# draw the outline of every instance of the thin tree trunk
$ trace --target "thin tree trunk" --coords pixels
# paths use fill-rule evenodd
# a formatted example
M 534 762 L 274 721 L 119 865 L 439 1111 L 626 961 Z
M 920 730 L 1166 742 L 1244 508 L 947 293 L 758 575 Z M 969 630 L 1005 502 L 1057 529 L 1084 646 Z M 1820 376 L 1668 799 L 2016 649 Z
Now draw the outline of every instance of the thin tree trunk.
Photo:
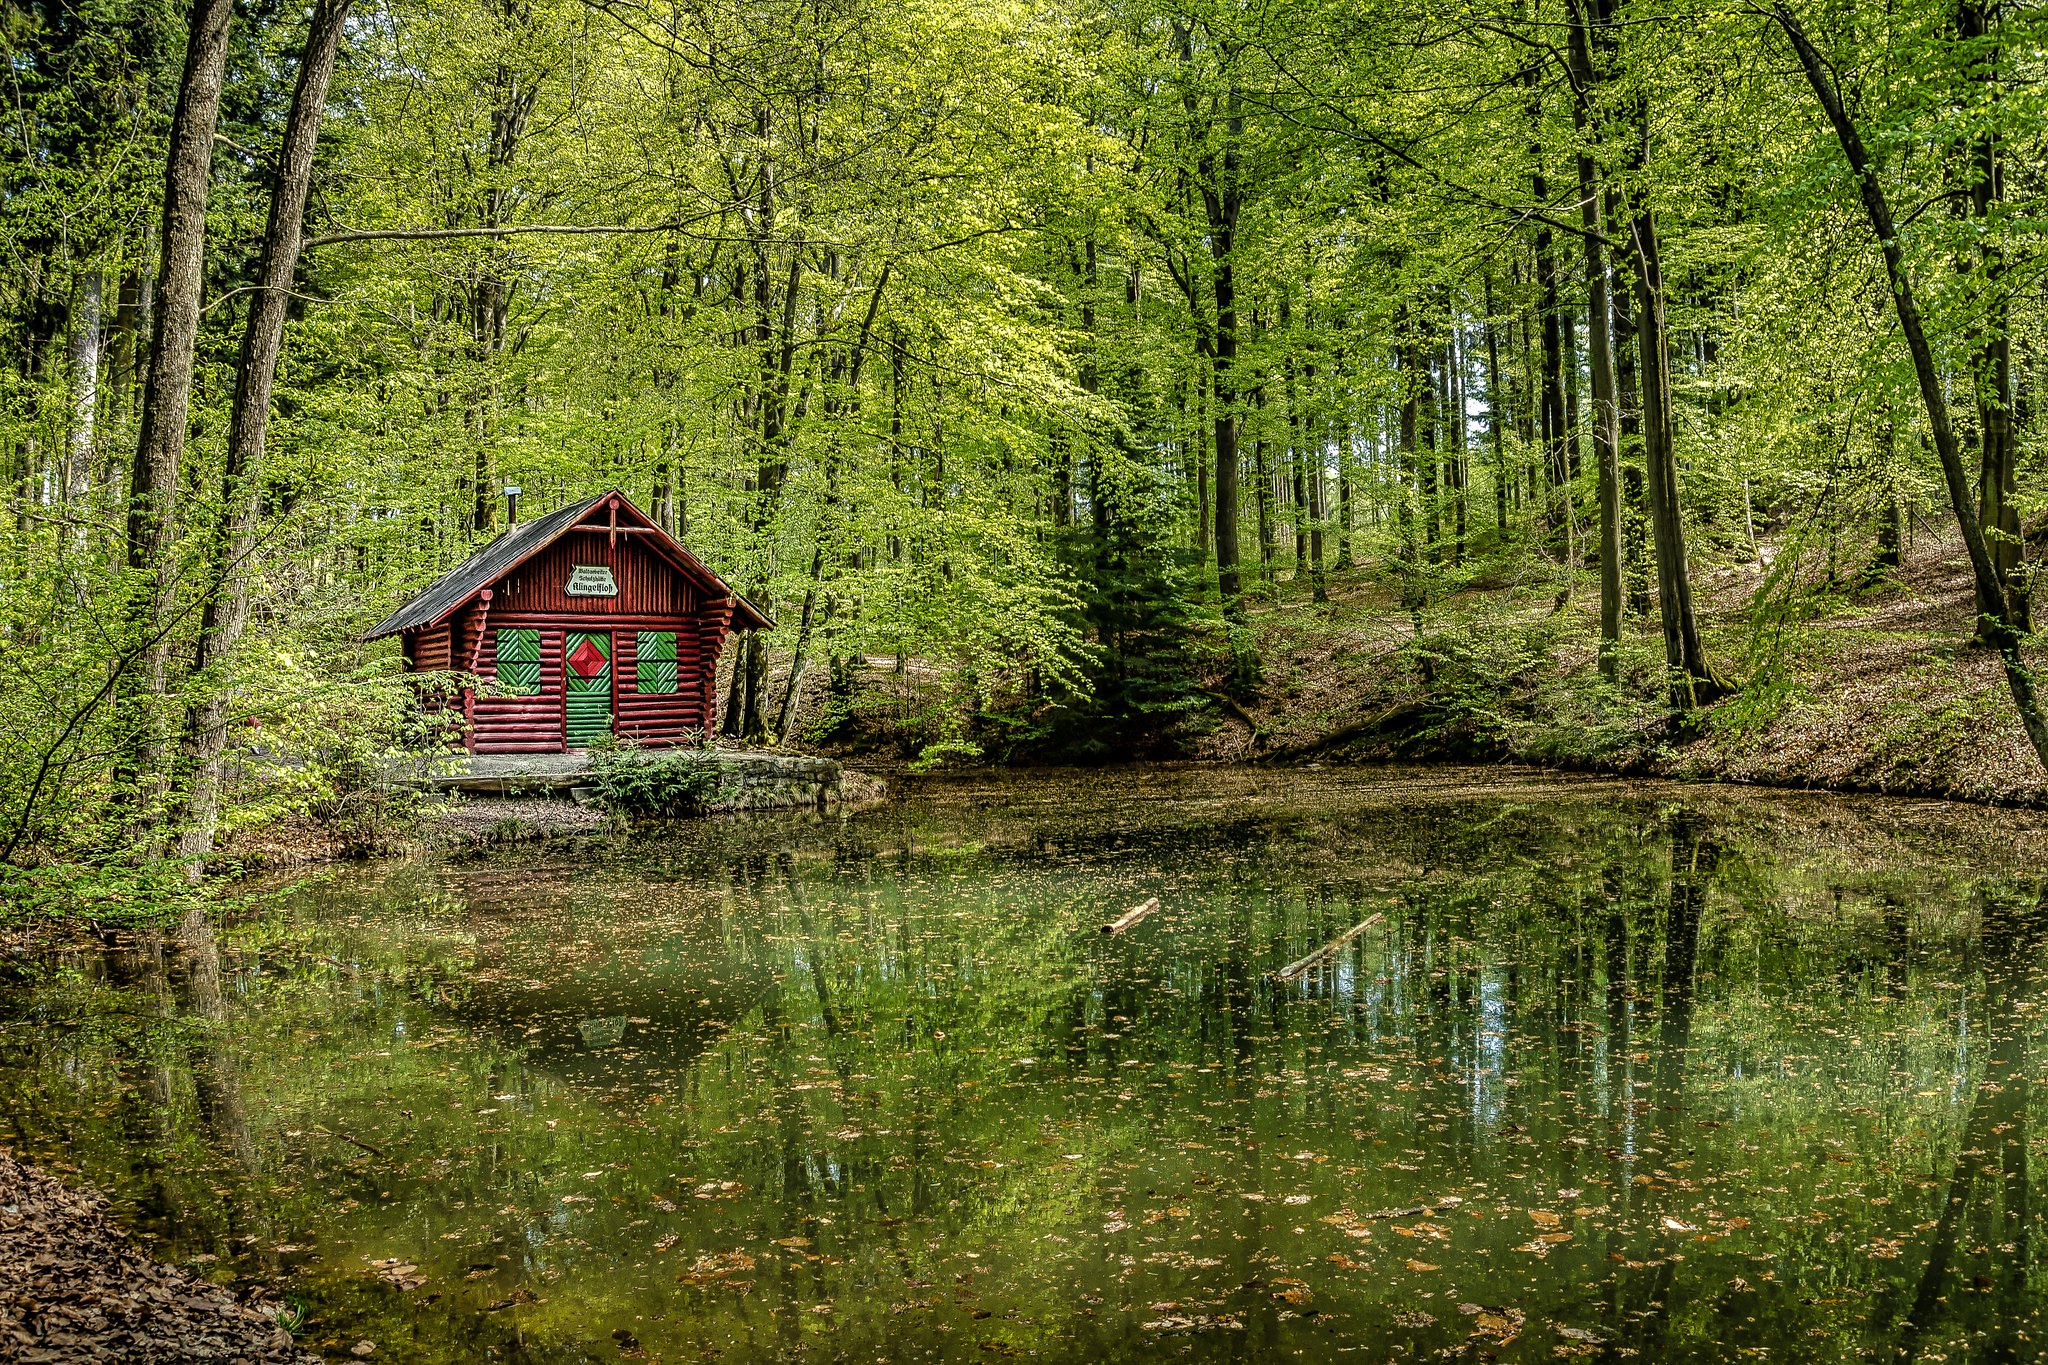
M 1286 471 L 1291 490 L 1289 522 L 1295 560 L 1295 581 L 1300 584 L 1308 575 L 1306 455 L 1303 446 L 1303 428 L 1300 415 L 1296 365 L 1294 353 L 1297 341 L 1292 332 L 1289 299 L 1283 294 L 1280 300 L 1279 327 L 1283 356 L 1282 364 L 1284 399 L 1287 411 L 1287 454 Z
M 1238 444 L 1238 392 L 1234 370 L 1239 353 L 1235 266 L 1235 233 L 1242 206 L 1242 91 L 1232 84 L 1224 97 L 1222 157 L 1219 164 L 1213 152 L 1205 152 L 1198 166 L 1198 186 L 1207 219 L 1214 334 L 1209 350 L 1213 384 L 1216 464 L 1215 523 L 1217 578 L 1222 608 L 1228 618 L 1239 619 L 1243 610 L 1238 538 L 1240 460 Z M 1182 61 L 1192 60 L 1192 33 L 1188 27 L 1176 25 L 1176 37 Z M 1183 101 L 1190 116 L 1198 116 L 1197 100 L 1191 86 Z
M 823 566 L 823 548 L 821 542 L 814 550 L 809 583 L 803 599 L 789 676 L 774 730 L 776 743 L 786 744 L 801 698 L 806 670 L 807 650 L 811 637 Z
M 1790 10 L 1780 2 L 1772 13 L 1785 31 L 1836 134 L 1861 193 L 1863 205 L 1883 255 L 1895 308 L 1914 363 L 1935 449 L 1972 568 L 1979 601 L 1992 608 L 1981 617 L 2000 655 L 2013 700 L 2029 739 L 2044 768 L 2048 768 L 2048 718 L 2043 715 L 2034 680 L 2022 654 L 2024 636 L 2015 628 L 1971 496 L 1934 358 L 1926 337 L 1888 201 L 1871 160 L 1831 81 L 1826 64 Z
M 1267 456 L 1268 446 L 1263 418 L 1266 404 L 1265 390 L 1262 384 L 1254 387 L 1252 397 L 1254 412 L 1258 418 L 1258 435 L 1254 438 L 1253 465 L 1256 482 L 1255 491 L 1256 524 L 1262 583 L 1268 597 L 1273 596 L 1275 576 L 1274 566 L 1277 553 L 1274 525 L 1274 479 Z
M 736 738 L 740 735 L 744 719 L 745 682 L 749 671 L 748 655 L 759 632 L 747 632 L 741 636 L 737 647 L 731 654 L 732 661 L 725 701 L 719 726 L 720 733 L 728 737 Z M 902 656 L 899 652 L 897 673 L 902 674 Z
M 111 390 L 108 415 L 112 418 L 117 432 L 125 435 L 136 410 L 140 354 L 140 337 L 145 311 L 143 300 L 143 278 L 140 271 L 131 270 L 124 273 L 118 287 L 112 336 L 108 346 L 108 384 Z
M 1877 553 L 1865 578 L 1873 582 L 1880 581 L 1898 572 L 1902 565 L 1902 520 L 1896 470 L 1896 424 L 1891 412 L 1887 409 L 1878 428 L 1875 439 L 1881 500 L 1877 520 Z
M 1509 473 L 1505 445 L 1505 429 L 1503 414 L 1506 398 L 1502 384 L 1492 279 L 1489 271 L 1484 280 L 1484 301 L 1486 312 L 1484 331 L 1487 353 L 1487 396 L 1489 433 L 1494 453 L 1496 530 L 1504 536 L 1508 528 L 1509 490 Z
M 71 312 L 68 355 L 71 402 L 68 451 L 64 476 L 63 497 L 67 504 L 82 501 L 88 492 L 93 466 L 99 398 L 99 374 L 102 345 L 102 273 L 95 265 L 78 273 Z M 79 509 L 67 507 L 66 515 L 79 516 Z
M 1397 361 L 1400 377 L 1399 435 L 1394 470 L 1397 486 L 1397 504 L 1401 535 L 1401 558 L 1405 571 L 1402 598 L 1403 609 L 1416 614 L 1426 603 L 1426 592 L 1416 525 L 1415 493 L 1420 484 L 1420 456 L 1418 450 L 1418 411 L 1421 385 L 1427 381 L 1418 344 L 1406 333 L 1408 322 L 1405 306 L 1397 317 L 1397 330 L 1404 335 Z
M 2029 630 L 2028 596 L 2011 590 L 2022 552 L 2020 516 L 2017 504 L 2017 446 L 2013 422 L 2013 386 L 2004 252 L 1995 234 L 2002 229 L 1995 219 L 2005 197 L 2002 150 L 1986 119 L 1970 140 L 1970 210 L 1977 232 L 1976 293 L 1983 302 L 1973 328 L 1971 364 L 1981 432 L 1977 508 L 2001 597 L 2016 630 Z M 1995 9 L 1979 0 L 1962 0 L 1958 7 L 1958 35 L 1963 41 L 1981 44 L 1992 35 L 1997 18 Z M 1998 56 L 1994 50 L 1984 52 L 1972 63 L 1973 77 L 1993 103 L 1998 97 Z M 1979 595 L 1977 606 L 1980 623 L 1993 603 Z M 1980 642 L 1991 645 L 1992 639 L 1979 631 Z
M 1612 352 L 1615 360 L 1619 463 L 1622 483 L 1622 528 L 1624 575 L 1628 613 L 1640 619 L 1651 612 L 1647 535 L 1648 513 L 1642 454 L 1642 413 L 1636 361 L 1636 330 L 1632 302 L 1632 281 L 1627 272 L 1628 254 L 1624 243 L 1610 269 L 1610 294 L 1613 318 Z M 1605 197 L 1606 221 L 1617 224 L 1623 221 L 1618 192 L 1611 184 Z
M 1194 461 L 1197 497 L 1197 517 L 1195 545 L 1199 561 L 1205 568 L 1210 559 L 1211 544 L 1210 529 L 1211 507 L 1209 455 L 1210 434 L 1206 422 L 1205 402 L 1208 377 L 1198 371 L 1195 377 L 1193 425 L 1196 445 Z
M 1355 443 L 1358 434 L 1355 428 L 1355 414 L 1348 412 L 1341 421 L 1337 445 L 1338 475 L 1337 528 L 1337 561 L 1340 568 L 1347 571 L 1353 568 L 1354 479 L 1357 461 Z
M 1453 501 L 1453 564 L 1462 565 L 1465 556 L 1469 513 L 1466 486 L 1467 465 L 1465 403 L 1459 328 L 1454 314 L 1451 334 L 1445 350 L 1446 364 L 1445 382 L 1447 427 L 1446 448 L 1447 459 L 1446 468 Z
M 1600 671 L 1611 683 L 1617 676 L 1622 607 L 1622 553 L 1620 520 L 1619 421 L 1615 398 L 1616 378 L 1610 338 L 1611 308 L 1596 169 L 1590 153 L 1582 149 L 1577 157 L 1588 303 L 1588 335 L 1594 442 L 1598 480 L 1600 588 Z M 1582 145 L 1587 137 L 1591 96 L 1600 75 L 1593 66 L 1583 0 L 1571 0 L 1570 54 L 1582 95 L 1573 105 Z
M 304 216 L 326 97 L 352 0 L 317 0 L 301 57 L 297 83 L 281 147 L 256 288 L 247 317 L 231 413 L 222 489 L 225 520 L 213 544 L 207 579 L 208 590 L 193 666 L 200 694 L 187 710 L 181 746 L 187 784 L 178 848 L 195 878 L 214 845 L 231 689 L 218 672 L 238 646 L 247 625 L 251 560 L 256 550 L 271 399 L 291 292 L 301 249 Z
M 1540 318 L 1542 355 L 1542 427 L 1547 488 L 1542 518 L 1546 542 L 1567 524 L 1569 464 L 1567 445 L 1570 435 L 1564 396 L 1564 341 L 1557 266 L 1552 229 L 1545 223 L 1539 223 L 1535 239 L 1535 270 Z M 1531 90 L 1528 112 L 1532 128 L 1531 152 L 1532 160 L 1531 183 L 1535 204 L 1549 202 L 1541 139 L 1533 133 L 1541 127 L 1542 110 L 1532 68 L 1529 78 Z M 1568 557 L 1570 548 L 1568 538 L 1562 552 Z
M 1312 597 L 1317 602 L 1328 601 L 1328 589 L 1324 552 L 1324 535 L 1326 490 L 1322 424 L 1312 417 L 1303 424 L 1309 438 L 1303 453 L 1308 483 L 1309 556 Z M 1305 388 L 1313 392 L 1317 369 L 1311 365 L 1304 368 Z

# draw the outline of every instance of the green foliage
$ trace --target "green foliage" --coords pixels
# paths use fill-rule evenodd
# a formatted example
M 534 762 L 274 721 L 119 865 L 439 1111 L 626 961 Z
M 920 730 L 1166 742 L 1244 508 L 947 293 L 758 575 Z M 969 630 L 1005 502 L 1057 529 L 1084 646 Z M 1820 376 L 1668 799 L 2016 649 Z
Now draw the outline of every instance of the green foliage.
M 604 807 L 615 816 L 630 819 L 674 819 L 700 816 L 723 796 L 725 787 L 721 769 L 686 751 L 650 751 L 621 746 L 601 746 L 593 749 L 592 782 Z
M 1540 673 L 1523 711 L 1507 724 L 1508 747 L 1516 757 L 1542 763 L 1567 765 L 1614 764 L 1640 755 L 1668 717 L 1661 686 L 1664 673 L 1660 645 L 1626 641 L 1618 654 L 1618 679 L 1610 684 L 1588 660 L 1573 668 Z
M 1069 700 L 1055 706 L 1047 721 L 1046 746 L 1057 756 L 1096 761 L 1171 750 L 1175 739 L 1211 707 L 1203 675 L 1215 666 L 1222 623 L 1196 603 L 1197 567 L 1190 552 L 1175 543 L 1177 527 L 1169 491 L 1139 471 L 1120 466 L 1123 476 L 1112 489 L 1100 480 L 1094 496 L 1104 504 L 1095 518 L 1063 536 L 1063 556 L 1080 588 L 1080 615 L 1092 647 L 1082 668 L 1083 687 Z
M 28 868 L 0 863 L 0 924 L 22 925 L 39 921 L 74 921 L 106 927 L 140 927 L 173 923 L 195 908 L 216 908 L 218 900 L 210 888 L 195 883 L 181 864 L 155 863 L 141 866 L 120 862 L 66 862 Z
M 1733 741 L 1761 735 L 1794 706 L 1812 700 L 1812 688 L 1799 679 L 1781 673 L 1754 679 L 1734 696 L 1720 703 L 1707 713 L 1705 724 L 1709 731 Z
M 1506 751 L 1516 714 L 1549 664 L 1560 633 L 1555 621 L 1547 619 L 1536 624 L 1482 623 L 1475 629 L 1439 632 L 1417 638 L 1404 650 L 1428 697 L 1428 718 L 1416 737 L 1432 750 L 1482 756 Z

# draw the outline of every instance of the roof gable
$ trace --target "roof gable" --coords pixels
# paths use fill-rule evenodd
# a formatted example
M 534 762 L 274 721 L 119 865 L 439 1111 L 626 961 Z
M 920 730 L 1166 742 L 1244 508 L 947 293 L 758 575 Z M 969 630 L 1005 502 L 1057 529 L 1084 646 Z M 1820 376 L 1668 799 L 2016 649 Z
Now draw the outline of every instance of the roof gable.
M 648 537 L 644 543 L 684 574 L 695 578 L 714 595 L 734 599 L 733 629 L 773 628 L 773 622 L 635 507 L 624 494 L 614 489 L 557 510 L 513 528 L 488 543 L 394 611 L 362 637 L 369 640 L 440 624 L 479 592 L 497 582 L 583 522 L 590 513 L 613 503 L 613 516 L 624 511 Z

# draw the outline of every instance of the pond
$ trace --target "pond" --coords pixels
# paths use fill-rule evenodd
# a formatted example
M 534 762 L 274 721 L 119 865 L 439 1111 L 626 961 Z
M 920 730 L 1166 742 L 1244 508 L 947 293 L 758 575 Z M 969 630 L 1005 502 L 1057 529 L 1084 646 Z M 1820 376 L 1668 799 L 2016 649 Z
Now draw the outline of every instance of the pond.
M 337 869 L 275 892 L 241 921 L 18 966 L 0 1005 L 0 1142 L 100 1188 L 161 1257 L 285 1296 L 308 1346 L 336 1358 L 411 1361 L 831 1361 L 1260 1359 L 2030 1360 L 2042 1357 L 2041 1129 L 2033 1120 L 2048 912 L 2048 821 L 1943 805 L 1453 770 L 1157 771 L 939 780 L 846 816 L 707 820 L 666 836 Z M 1160 908 L 1114 936 L 1100 926 L 1154 896 Z

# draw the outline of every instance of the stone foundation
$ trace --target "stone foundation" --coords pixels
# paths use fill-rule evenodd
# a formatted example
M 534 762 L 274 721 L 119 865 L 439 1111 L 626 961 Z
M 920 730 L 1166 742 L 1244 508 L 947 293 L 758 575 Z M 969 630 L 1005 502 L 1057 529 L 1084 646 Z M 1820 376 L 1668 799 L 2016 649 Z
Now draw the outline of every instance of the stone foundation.
M 709 807 L 715 811 L 832 808 L 848 797 L 857 801 L 879 795 L 877 781 L 859 774 L 847 775 L 837 761 L 818 757 L 752 750 L 666 750 L 659 754 L 661 762 L 713 768 L 719 772 L 722 796 Z M 424 788 L 489 797 L 572 796 L 582 799 L 592 795 L 590 755 L 574 751 L 566 754 L 499 755 L 453 755 L 433 763 L 444 770 L 434 772 L 428 766 L 404 779 Z

